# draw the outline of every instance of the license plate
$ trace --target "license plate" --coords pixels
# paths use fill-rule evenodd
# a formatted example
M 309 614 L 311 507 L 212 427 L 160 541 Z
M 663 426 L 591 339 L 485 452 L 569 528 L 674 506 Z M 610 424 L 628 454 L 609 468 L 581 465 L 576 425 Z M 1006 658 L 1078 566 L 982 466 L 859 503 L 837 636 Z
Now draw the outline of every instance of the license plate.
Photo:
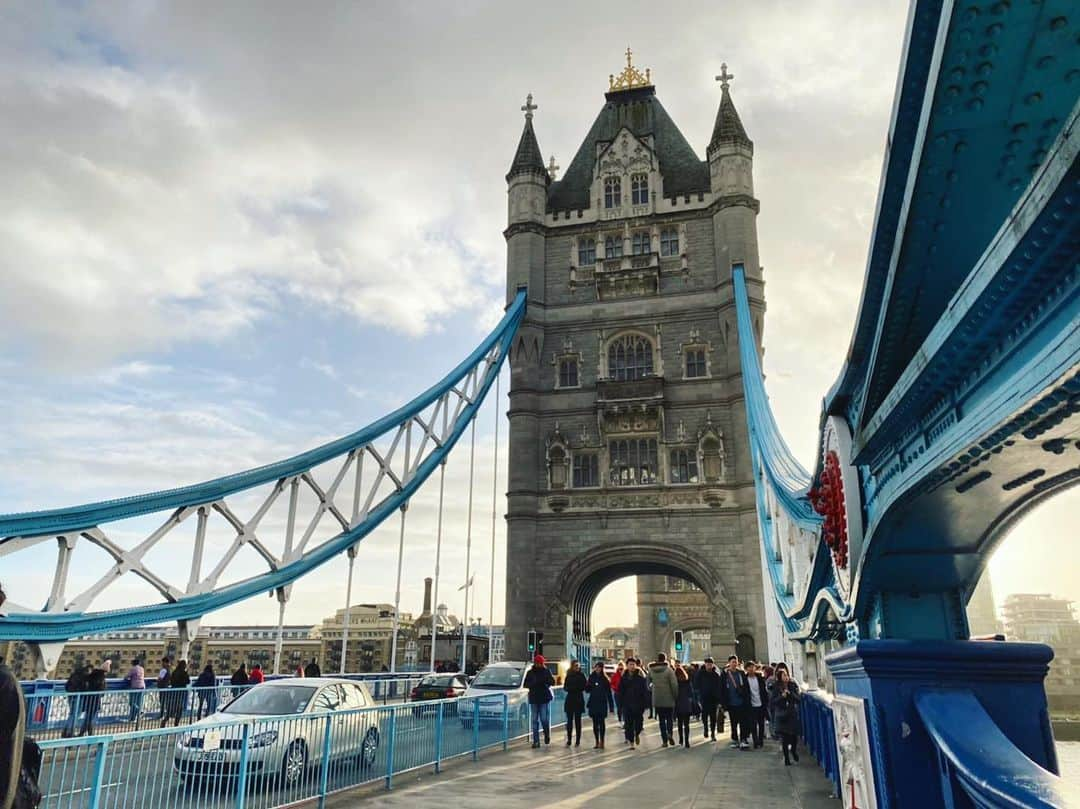
M 437 691 L 423 691 L 423 697 L 430 699 L 435 699 L 441 697 L 441 692 Z
M 224 761 L 224 750 L 219 749 L 215 750 L 205 751 L 201 753 L 200 760 L 205 761 Z

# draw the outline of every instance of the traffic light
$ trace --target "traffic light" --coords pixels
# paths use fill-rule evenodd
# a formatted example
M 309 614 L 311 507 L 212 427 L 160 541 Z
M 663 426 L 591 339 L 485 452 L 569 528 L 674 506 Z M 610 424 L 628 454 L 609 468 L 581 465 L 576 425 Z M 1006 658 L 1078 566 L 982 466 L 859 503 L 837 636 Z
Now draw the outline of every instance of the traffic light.
M 537 654 L 537 634 L 535 630 L 529 630 L 527 634 L 527 649 L 530 656 Z
M 541 631 L 536 633 L 536 653 L 542 655 L 544 650 L 543 641 L 544 643 L 544 633 Z
M 674 645 L 676 656 L 681 657 L 684 648 L 683 633 L 681 630 L 674 630 Z

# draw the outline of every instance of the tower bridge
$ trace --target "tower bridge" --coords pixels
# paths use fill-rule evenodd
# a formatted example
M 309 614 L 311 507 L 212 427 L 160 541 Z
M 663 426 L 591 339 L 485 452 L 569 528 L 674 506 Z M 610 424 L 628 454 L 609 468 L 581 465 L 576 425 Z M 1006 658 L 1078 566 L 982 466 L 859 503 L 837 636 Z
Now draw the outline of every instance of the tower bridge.
M 291 584 L 340 554 L 363 555 L 363 538 L 389 517 L 400 520 L 398 586 L 409 499 L 425 484 L 443 488 L 446 457 L 472 424 L 504 361 L 510 366 L 507 610 L 508 656 L 522 658 L 527 630 L 542 630 L 551 656 L 589 655 L 591 606 L 602 587 L 621 576 L 672 577 L 692 583 L 715 656 L 733 652 L 788 661 L 802 684 L 804 737 L 847 807 L 1072 806 L 1080 799 L 1060 778 L 1042 683 L 1052 651 L 1039 644 L 971 641 L 963 609 L 988 559 L 1011 525 L 1033 506 L 1080 480 L 1080 168 L 1077 164 L 1080 16 L 1068 1 L 953 3 L 913 0 L 907 25 L 859 310 L 845 364 L 821 403 L 818 456 L 808 470 L 789 451 L 770 408 L 762 373 L 766 291 L 756 239 L 752 141 L 737 115 L 726 65 L 711 139 L 701 160 L 662 107 L 650 74 L 632 63 L 610 80 L 603 107 L 559 180 L 540 150 L 532 96 L 526 102 L 524 128 L 508 174 L 507 307 L 501 323 L 456 369 L 418 398 L 358 432 L 285 461 L 189 487 L 53 511 L 0 516 L 0 558 L 29 558 L 56 571 L 43 603 L 16 606 L 0 618 L 0 638 L 30 642 L 45 672 L 65 639 L 168 619 L 187 637 L 207 611 L 270 591 L 284 615 Z M 391 745 L 379 762 L 388 784 L 399 769 L 441 763 L 446 706 L 427 724 L 381 714 L 376 729 Z M 147 581 L 160 597 L 152 603 L 95 611 L 94 600 L 124 575 Z M 481 736 L 479 700 L 452 709 L 477 712 L 467 735 L 453 737 L 454 754 L 508 744 L 511 708 L 504 702 L 501 736 Z M 112 557 L 110 572 L 81 594 L 66 592 L 70 567 L 89 550 Z M 193 529 L 186 569 L 163 572 L 146 561 L 151 548 L 177 537 L 184 524 Z M 209 521 L 226 524 L 235 536 L 225 559 L 207 571 L 202 560 Z M 229 579 L 230 562 L 244 545 L 259 553 L 265 572 Z M 110 526 L 137 517 L 150 526 L 135 545 L 120 544 Z M 323 763 L 313 795 L 360 782 Z M 57 744 L 93 746 L 97 795 L 113 738 Z M 276 506 L 286 519 L 263 522 Z

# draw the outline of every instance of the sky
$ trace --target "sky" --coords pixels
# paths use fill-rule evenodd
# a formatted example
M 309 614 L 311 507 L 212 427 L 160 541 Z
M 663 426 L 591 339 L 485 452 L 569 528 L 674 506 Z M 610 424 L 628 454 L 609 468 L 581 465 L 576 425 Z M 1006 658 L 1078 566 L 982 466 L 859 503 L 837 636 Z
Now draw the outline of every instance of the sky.
M 813 463 L 820 400 L 842 365 L 859 297 L 907 9 L 905 2 L 603 3 L 320 4 L 318 14 L 295 2 L 227 3 L 213 9 L 165 2 L 16 2 L 0 7 L 0 374 L 5 393 L 0 442 L 0 513 L 55 507 L 190 483 L 275 460 L 363 426 L 427 387 L 477 344 L 502 313 L 505 266 L 505 175 L 520 133 L 525 95 L 533 92 L 540 148 L 566 166 L 603 102 L 608 75 L 621 69 L 627 44 L 652 74 L 660 100 L 702 156 L 718 103 L 721 62 L 735 75 L 731 92 L 754 144 L 759 236 L 767 286 L 766 381 L 781 429 L 806 465 Z M 1075 491 L 1052 500 L 1018 526 L 990 563 L 995 592 L 1046 591 L 1080 600 L 1070 529 L 1080 512 Z M 495 621 L 502 620 L 503 506 L 492 499 L 496 412 L 507 409 L 503 400 L 486 404 L 479 423 L 471 556 L 481 614 L 489 615 L 494 505 Z M 463 447 L 450 460 L 442 587 L 452 612 L 463 612 L 468 461 Z M 407 517 L 402 609 L 419 611 L 424 578 L 434 570 L 435 493 L 429 485 Z M 398 526 L 390 521 L 362 543 L 353 602 L 393 601 Z M 339 559 L 295 585 L 286 620 L 315 623 L 345 603 L 345 560 Z M 38 605 L 52 578 L 50 555 L 4 556 L 0 574 L 13 602 Z M 593 626 L 633 623 L 633 583 L 613 584 L 598 600 Z M 273 623 L 274 602 L 258 598 L 206 617 L 207 622 Z M 110 561 L 82 548 L 70 591 L 89 586 Z M 104 592 L 94 607 L 139 603 L 149 590 L 126 582 Z M 163 547 L 154 561 L 164 569 L 188 563 L 180 545 Z M 502 425 L 496 491 L 505 490 L 506 430 Z M 139 524 L 116 528 L 121 541 L 134 541 Z

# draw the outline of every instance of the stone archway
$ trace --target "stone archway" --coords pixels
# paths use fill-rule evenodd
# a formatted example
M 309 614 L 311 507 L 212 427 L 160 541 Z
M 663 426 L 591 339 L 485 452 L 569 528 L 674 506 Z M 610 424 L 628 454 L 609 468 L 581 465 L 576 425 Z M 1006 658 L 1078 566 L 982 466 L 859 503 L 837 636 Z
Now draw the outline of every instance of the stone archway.
M 592 636 L 591 615 L 593 605 L 601 590 L 609 584 L 626 576 L 661 575 L 684 579 L 696 585 L 706 597 L 709 615 L 699 628 L 709 630 L 712 640 L 713 654 L 728 653 L 733 646 L 735 634 L 733 610 L 720 575 L 708 561 L 682 547 L 643 541 L 603 543 L 576 556 L 563 568 L 547 598 L 548 610 L 544 621 L 551 630 L 545 630 L 545 649 L 554 653 L 558 644 L 565 654 L 578 656 L 589 644 Z M 555 644 L 546 632 L 552 630 L 559 636 Z M 558 616 L 562 616 L 567 629 L 562 632 Z M 636 604 L 631 610 L 636 619 Z

